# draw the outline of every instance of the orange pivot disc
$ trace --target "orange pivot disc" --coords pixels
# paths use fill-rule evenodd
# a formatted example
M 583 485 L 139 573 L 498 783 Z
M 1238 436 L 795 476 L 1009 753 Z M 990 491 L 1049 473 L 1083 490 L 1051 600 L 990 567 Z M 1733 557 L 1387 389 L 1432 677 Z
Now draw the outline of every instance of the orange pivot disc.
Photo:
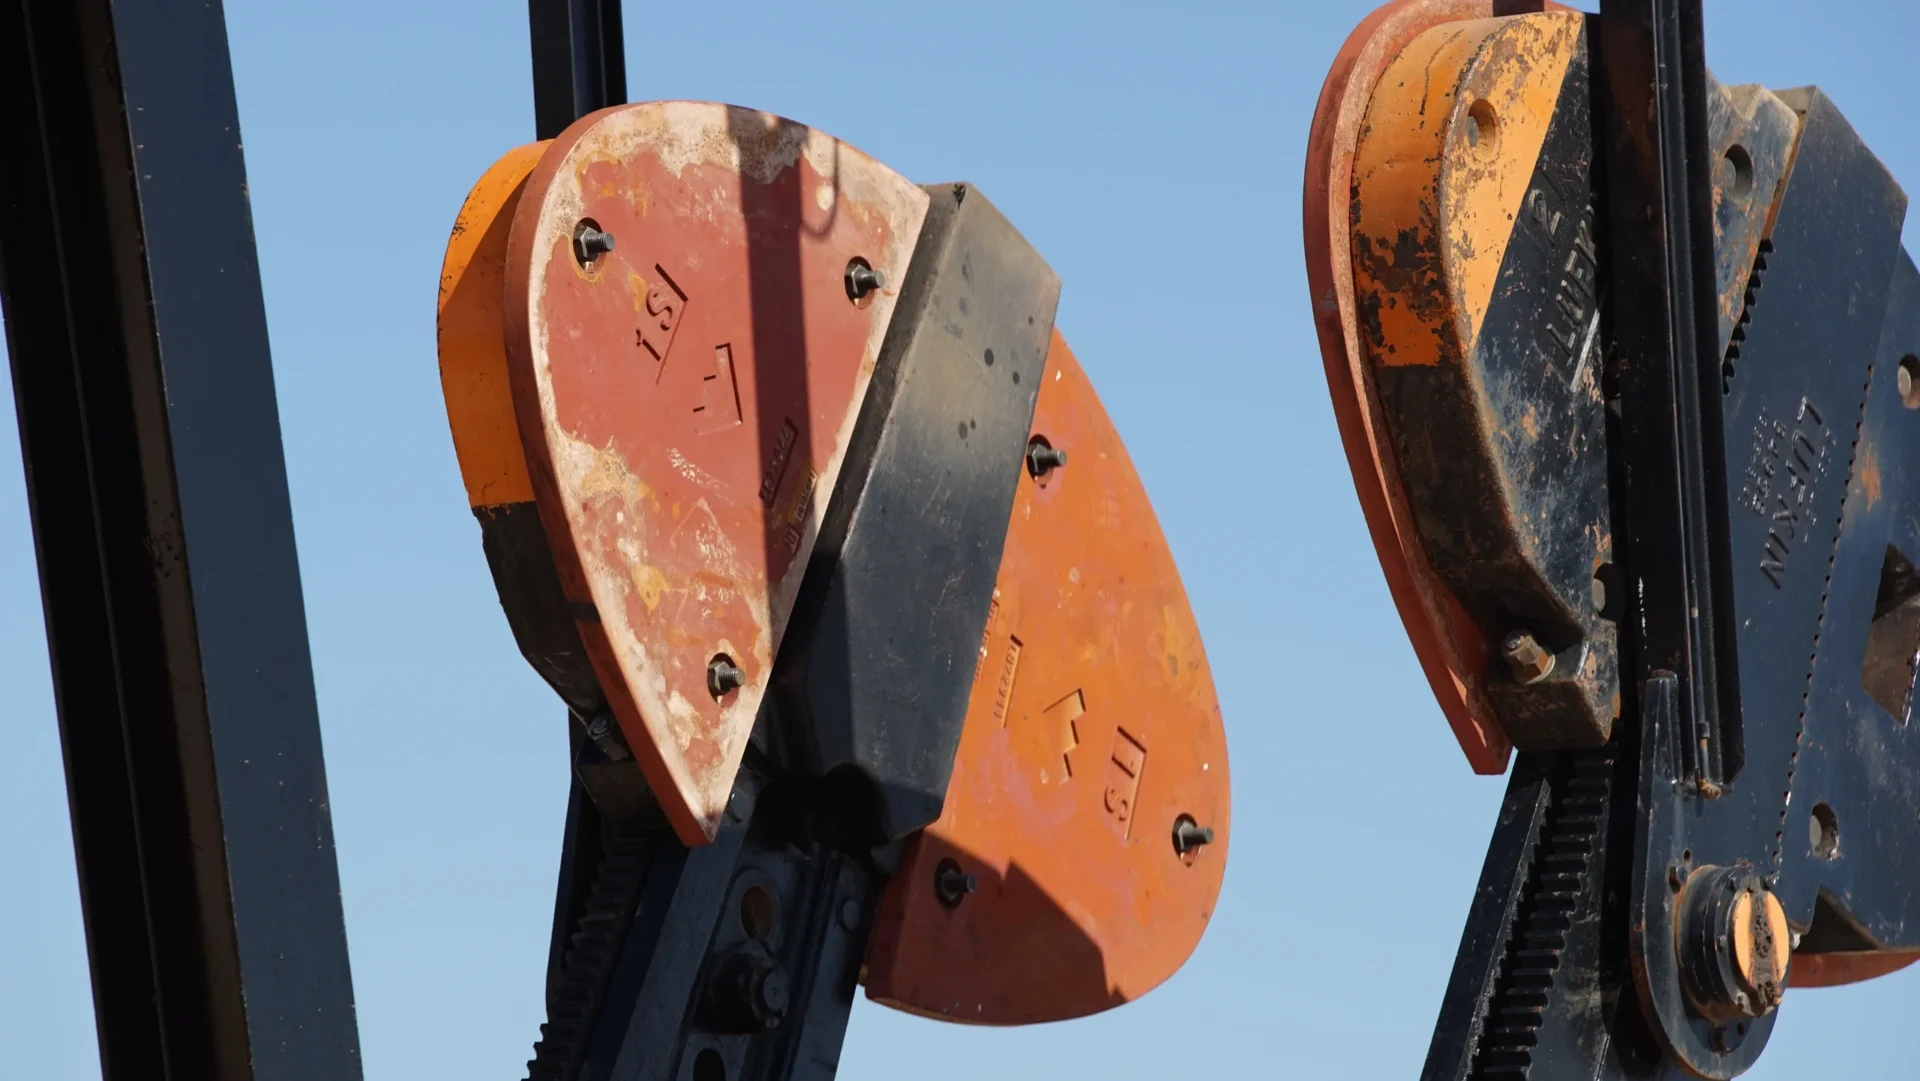
M 551 143 L 529 177 L 513 220 L 506 258 L 504 328 L 512 395 L 535 498 L 568 604 L 611 711 L 667 815 L 687 844 L 712 838 L 737 769 L 893 306 L 887 275 L 904 272 L 925 213 L 926 196 L 917 186 L 829 136 L 766 114 L 710 104 L 654 103 L 611 108 L 583 118 Z
M 1221 714 L 1197 628 L 1169 550 L 1134 467 L 1079 364 L 1056 331 L 1037 402 L 1032 445 L 1066 455 L 1064 465 L 1027 471 L 1016 498 L 944 815 L 912 842 L 882 901 L 865 980 L 870 998 L 913 1012 L 972 1023 L 1021 1024 L 1084 1016 L 1139 997 L 1172 975 L 1196 947 L 1216 902 L 1226 861 L 1229 827 L 1228 763 Z

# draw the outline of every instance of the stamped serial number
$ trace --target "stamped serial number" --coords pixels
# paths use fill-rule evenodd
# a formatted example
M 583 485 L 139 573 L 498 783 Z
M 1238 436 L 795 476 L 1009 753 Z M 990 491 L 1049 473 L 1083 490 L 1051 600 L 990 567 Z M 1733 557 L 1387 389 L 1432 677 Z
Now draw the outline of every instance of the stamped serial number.
M 1792 554 L 1812 539 L 1817 517 L 1817 496 L 1830 471 L 1834 439 L 1819 408 L 1804 396 L 1795 415 L 1789 419 L 1778 418 L 1763 410 L 1755 425 L 1755 439 L 1739 497 L 1740 504 L 1768 523 L 1758 569 L 1775 589 L 1781 589 Z

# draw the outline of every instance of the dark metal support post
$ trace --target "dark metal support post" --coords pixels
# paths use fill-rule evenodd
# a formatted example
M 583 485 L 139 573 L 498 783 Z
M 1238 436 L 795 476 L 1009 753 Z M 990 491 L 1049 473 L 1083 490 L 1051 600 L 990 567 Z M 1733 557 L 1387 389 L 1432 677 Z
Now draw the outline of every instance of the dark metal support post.
M 626 101 L 624 49 L 621 25 L 621 0 L 528 0 L 536 137 L 551 140 L 583 115 Z M 548 973 L 549 1010 L 562 990 L 563 964 L 574 924 L 587 901 L 595 869 L 602 855 L 602 818 L 578 775 L 573 774 L 563 841 Z M 574 718 L 569 727 L 573 752 L 578 754 L 583 718 Z
M 1598 26 L 1604 125 L 1615 350 L 1625 363 L 1623 414 L 1627 429 L 1626 569 L 1640 584 L 1630 592 L 1641 601 L 1638 677 L 1658 668 L 1681 678 L 1691 771 L 1703 792 L 1711 795 L 1738 775 L 1744 758 L 1726 521 L 1726 465 L 1721 411 L 1718 299 L 1713 259 L 1712 196 L 1701 5 L 1698 0 L 1604 0 Z
M 358 1079 L 361 1075 L 344 925 L 287 484 L 222 5 L 161 0 L 5 0 L 0 9 L 0 243 L 0 284 L 49 639 L 105 1077 L 111 1079 Z
M 621 24 L 621 0 L 529 0 L 532 58 L 537 139 L 554 138 L 580 116 L 626 100 L 624 53 Z

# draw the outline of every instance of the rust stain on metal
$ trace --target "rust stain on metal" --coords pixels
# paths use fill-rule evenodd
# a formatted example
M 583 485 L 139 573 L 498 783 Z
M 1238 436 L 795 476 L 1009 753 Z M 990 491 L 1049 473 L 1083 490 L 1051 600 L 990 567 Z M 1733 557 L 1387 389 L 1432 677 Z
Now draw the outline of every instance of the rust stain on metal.
M 1399 0 L 1374 10 L 1351 34 L 1336 57 L 1320 94 L 1310 132 L 1303 197 L 1303 233 L 1314 316 L 1334 411 L 1361 504 L 1390 589 L 1428 681 L 1473 770 L 1485 774 L 1503 773 L 1512 749 L 1495 720 L 1481 680 L 1489 662 L 1487 642 L 1458 603 L 1437 579 L 1421 548 L 1386 436 L 1355 290 L 1354 253 L 1351 241 L 1353 158 L 1369 102 L 1382 72 L 1409 42 L 1436 25 L 1494 15 L 1492 0 Z
M 1223 724 L 1198 628 L 1146 493 L 1082 369 L 1056 332 L 1036 408 L 1034 432 L 1072 453 L 1072 464 L 1042 485 L 1021 474 L 982 654 L 943 816 L 913 841 L 883 898 L 865 978 L 870 997 L 909 1012 L 977 1023 L 1016 1024 L 1080 1017 L 1138 997 L 1175 972 L 1196 946 L 1218 898 L 1230 835 L 1229 776 Z M 980 879 L 982 889 L 951 910 L 933 894 L 934 869 L 949 857 Z M 1172 840 L 1181 814 L 1214 830 L 1214 841 L 1181 857 Z
M 831 490 L 893 306 L 891 293 L 862 308 L 848 303 L 841 278 L 850 259 L 905 269 L 927 201 L 917 186 L 829 136 L 767 114 L 703 103 L 669 102 L 617 107 L 585 117 L 552 143 L 528 180 L 508 251 L 506 333 L 516 415 L 540 510 L 569 599 L 599 616 L 580 623 L 581 636 L 630 746 L 683 842 L 703 843 L 717 827 L 820 521 L 819 491 Z M 747 673 L 746 685 L 715 699 L 706 688 L 706 669 L 722 653 Z M 583 221 L 615 236 L 615 248 L 582 265 L 571 240 Z
M 1459 363 L 1469 350 L 1484 321 L 1502 261 L 1554 111 L 1582 17 L 1569 13 L 1502 19 L 1480 19 L 1437 26 L 1414 38 L 1385 69 L 1367 104 L 1366 120 L 1353 149 L 1350 216 L 1357 318 L 1373 363 L 1389 367 Z
M 1755 85 L 1722 87 L 1709 76 L 1709 126 L 1714 155 L 1713 220 L 1717 274 L 1720 349 L 1727 351 L 1753 297 L 1751 277 L 1765 237 L 1770 233 L 1798 141 L 1800 119 L 1793 109 L 1770 91 Z
M 1867 500 L 1867 507 L 1870 511 L 1880 500 L 1882 493 L 1882 475 L 1875 448 L 1872 443 L 1863 439 L 1859 449 L 1860 470 L 1864 492 Z

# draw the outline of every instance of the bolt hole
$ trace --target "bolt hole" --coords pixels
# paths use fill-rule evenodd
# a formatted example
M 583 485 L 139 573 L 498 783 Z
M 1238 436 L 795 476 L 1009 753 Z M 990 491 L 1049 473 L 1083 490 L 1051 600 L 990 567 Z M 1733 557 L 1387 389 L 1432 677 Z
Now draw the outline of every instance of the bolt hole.
M 1468 146 L 1482 158 L 1494 156 L 1497 144 L 1498 122 L 1494 108 L 1489 101 L 1480 98 L 1469 107 L 1465 135 Z
M 727 1081 L 727 1071 L 724 1059 L 718 1050 L 712 1048 L 705 1048 L 696 1055 L 692 1072 L 692 1081 Z
M 1836 813 L 1826 802 L 1819 802 L 1814 805 L 1809 820 L 1809 831 L 1810 843 L 1814 854 L 1825 860 L 1837 857 L 1839 845 L 1839 827 Z
M 772 894 L 762 886 L 753 885 L 743 893 L 739 908 L 739 916 L 742 929 L 748 936 L 764 943 L 770 939 L 776 923 L 776 907 Z
M 1728 147 L 1724 157 L 1731 169 L 1732 176 L 1727 186 L 1730 193 L 1737 197 L 1744 198 L 1751 194 L 1754 186 L 1753 162 L 1747 150 L 1741 144 L 1733 144 Z
M 1909 354 L 1902 359 L 1897 370 L 1897 384 L 1903 404 L 1909 409 L 1920 409 L 1920 356 Z

